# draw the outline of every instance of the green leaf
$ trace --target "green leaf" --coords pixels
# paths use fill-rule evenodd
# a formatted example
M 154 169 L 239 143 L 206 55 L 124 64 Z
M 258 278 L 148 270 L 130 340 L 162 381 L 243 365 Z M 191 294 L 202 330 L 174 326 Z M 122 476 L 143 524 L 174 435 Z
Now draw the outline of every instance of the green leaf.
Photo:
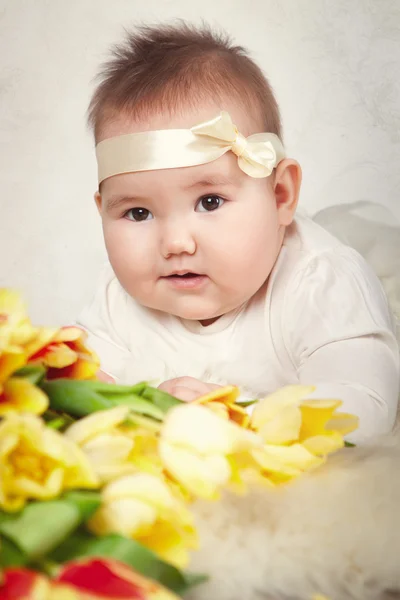
M 347 441 L 345 441 L 344 444 L 345 447 L 356 447 L 356 445 Z
M 26 556 L 14 543 L 3 536 L 0 536 L 0 564 L 2 568 L 9 567 L 17 567 L 26 565 L 27 561 L 28 560 Z
M 255 404 L 259 401 L 257 400 L 250 400 L 248 401 L 242 401 L 236 402 L 237 405 L 243 408 L 246 408 Z
M 153 552 L 135 541 L 115 534 L 97 538 L 82 530 L 76 532 L 61 545 L 52 555 L 52 559 L 60 562 L 64 562 L 83 557 L 94 556 L 101 556 L 120 560 L 144 575 L 159 582 L 176 593 L 182 593 L 190 587 L 207 579 L 203 575 L 186 574 L 157 557 Z
M 113 394 L 119 394 L 123 395 L 128 394 L 134 394 L 140 396 L 147 385 L 144 381 L 134 385 L 119 385 L 114 383 L 110 383 L 104 382 L 97 380 L 88 380 L 82 382 L 90 389 L 103 395 Z
M 154 404 L 146 400 L 139 396 L 130 395 L 128 396 L 119 396 L 115 395 L 117 396 L 111 397 L 115 404 L 120 405 L 125 405 L 130 407 L 135 413 L 151 417 L 160 421 L 164 420 L 164 412 Z
M 42 419 L 46 422 L 46 426 L 60 431 L 65 431 L 71 424 L 75 422 L 75 419 L 65 413 L 57 413 L 56 411 L 48 409 L 42 415 Z
M 63 501 L 31 503 L 16 518 L 3 522 L 0 527 L 0 532 L 10 540 L 32 560 L 38 557 L 43 556 L 59 544 L 79 526 L 80 522 L 79 510 L 70 503 Z
M 111 383 L 107 383 L 99 381 L 86 381 L 85 384 L 93 390 L 106 396 L 110 395 L 121 394 L 121 395 L 130 394 L 141 396 L 143 391 L 146 387 L 147 384 L 143 382 L 133 385 L 119 385 Z
M 8 514 L 2 513 L 2 519 L 0 523 L 0 533 L 17 546 L 27 557 L 31 561 L 44 556 L 55 548 L 67 538 L 84 522 L 89 518 L 100 505 L 101 501 L 99 492 L 72 492 L 57 500 L 30 503 L 23 510 L 16 514 Z
M 43 380 L 41 386 L 50 399 L 50 410 L 63 412 L 74 417 L 82 417 L 99 410 L 104 410 L 119 405 L 127 405 L 137 414 L 148 416 L 162 421 L 165 415 L 171 407 L 181 403 L 181 401 L 164 392 L 141 383 L 134 386 L 121 386 L 95 381 L 78 381 L 66 379 L 60 379 L 51 381 Z M 57 420 L 55 426 L 63 426 Z
M 52 429 L 59 430 L 63 429 L 66 425 L 66 420 L 62 417 L 58 417 L 60 418 L 53 419 L 49 421 L 46 423 L 47 427 L 51 428 Z
M 163 391 L 156 388 L 150 386 L 146 386 L 142 394 L 143 398 L 149 400 L 162 411 L 164 416 L 172 407 L 183 403 L 182 401 Z
M 81 522 L 86 522 L 97 510 L 101 504 L 101 493 L 97 491 L 79 490 L 76 490 L 65 493 L 62 499 L 74 505 L 79 510 Z
M 76 417 L 82 417 L 97 411 L 114 407 L 115 403 L 103 396 L 87 385 L 90 382 L 65 379 L 56 379 L 58 380 L 43 381 L 40 386 L 49 397 L 51 409 L 69 414 Z
M 13 375 L 16 377 L 20 377 L 25 379 L 29 381 L 33 384 L 38 384 L 43 378 L 46 372 L 46 368 L 41 365 L 28 365 L 16 371 Z

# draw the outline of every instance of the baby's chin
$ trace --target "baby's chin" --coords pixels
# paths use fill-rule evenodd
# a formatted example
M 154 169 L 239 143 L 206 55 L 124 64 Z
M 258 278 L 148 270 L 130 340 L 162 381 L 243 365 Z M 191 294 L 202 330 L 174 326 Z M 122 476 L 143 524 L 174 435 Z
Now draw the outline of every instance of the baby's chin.
M 217 320 L 227 311 L 212 311 L 193 308 L 183 308 L 185 309 L 168 310 L 164 312 L 171 314 L 183 320 L 194 321 L 200 322 L 204 325 L 208 325 Z
M 167 314 L 171 315 L 183 320 L 201 322 L 204 326 L 211 324 L 217 320 L 222 316 L 234 309 L 229 307 L 225 308 L 220 306 L 205 306 L 198 302 L 194 302 L 189 298 L 187 302 L 183 299 L 177 303 L 151 303 L 145 304 L 146 307 Z

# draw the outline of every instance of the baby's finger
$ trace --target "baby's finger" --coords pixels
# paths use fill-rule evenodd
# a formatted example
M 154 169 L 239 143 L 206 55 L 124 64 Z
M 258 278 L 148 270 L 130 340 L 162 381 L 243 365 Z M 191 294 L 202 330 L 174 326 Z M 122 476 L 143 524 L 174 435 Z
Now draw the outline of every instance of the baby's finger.
M 173 390 L 172 395 L 177 398 L 185 402 L 191 402 L 195 400 L 199 395 L 198 392 L 190 388 L 185 387 L 181 386 L 177 386 L 173 388 Z
M 115 382 L 114 378 L 106 373 L 100 370 L 99 370 L 96 375 L 98 380 L 105 383 L 109 383 L 114 384 Z

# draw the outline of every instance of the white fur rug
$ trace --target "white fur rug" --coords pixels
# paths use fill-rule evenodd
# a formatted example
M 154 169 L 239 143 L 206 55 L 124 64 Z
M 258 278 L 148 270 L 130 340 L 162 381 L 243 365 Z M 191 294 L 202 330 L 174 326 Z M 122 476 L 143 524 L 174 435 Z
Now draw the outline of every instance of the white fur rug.
M 326 595 L 330 600 L 400 600 L 400 436 L 392 435 L 368 447 L 347 448 L 332 456 L 325 466 L 287 486 L 270 491 L 264 490 L 245 497 L 226 495 L 220 503 L 197 503 L 196 511 L 203 550 L 193 555 L 191 569 L 210 573 L 210 582 L 194 589 L 188 598 L 192 600 L 311 600 L 317 593 Z
M 264 490 L 242 498 L 228 495 L 219 503 L 197 503 L 196 511 L 203 549 L 193 556 L 191 569 L 209 573 L 211 578 L 208 583 L 193 590 L 187 600 L 311 600 L 320 593 L 331 600 L 400 600 L 400 432 L 374 441 L 368 446 L 345 449 L 330 458 L 325 466 L 287 486 L 270 491 Z M 400 331 L 400 227 L 396 226 L 394 217 L 381 206 L 366 202 L 330 207 L 315 215 L 314 219 L 344 242 L 356 248 L 370 263 L 383 283 Z

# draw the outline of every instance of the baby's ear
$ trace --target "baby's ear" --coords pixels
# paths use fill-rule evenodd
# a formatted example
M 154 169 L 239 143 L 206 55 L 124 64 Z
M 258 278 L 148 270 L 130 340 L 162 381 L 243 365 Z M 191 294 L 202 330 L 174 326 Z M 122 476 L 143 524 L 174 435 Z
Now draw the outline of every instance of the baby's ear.
M 285 158 L 281 161 L 275 169 L 274 180 L 274 191 L 279 217 L 280 224 L 287 227 L 292 222 L 297 206 L 301 183 L 302 175 L 301 168 L 298 162 L 292 159 Z
M 101 215 L 102 209 L 102 199 L 101 195 L 99 191 L 96 191 L 94 195 L 94 199 L 98 210 Z

